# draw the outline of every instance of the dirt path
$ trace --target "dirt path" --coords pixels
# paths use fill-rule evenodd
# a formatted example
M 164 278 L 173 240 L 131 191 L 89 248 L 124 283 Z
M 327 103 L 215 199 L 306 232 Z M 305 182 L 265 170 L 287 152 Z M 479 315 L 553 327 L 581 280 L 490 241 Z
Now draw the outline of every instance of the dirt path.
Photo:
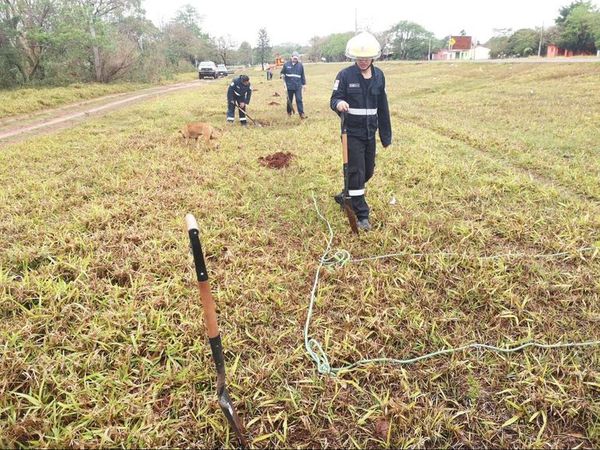
M 48 134 L 74 125 L 92 116 L 100 116 L 126 106 L 155 98 L 159 96 L 181 90 L 198 88 L 207 83 L 213 82 L 197 80 L 190 82 L 180 83 L 172 85 L 156 87 L 122 94 L 114 94 L 49 110 L 42 111 L 30 114 L 10 117 L 0 120 L 0 146 L 10 143 L 21 141 L 33 135 Z

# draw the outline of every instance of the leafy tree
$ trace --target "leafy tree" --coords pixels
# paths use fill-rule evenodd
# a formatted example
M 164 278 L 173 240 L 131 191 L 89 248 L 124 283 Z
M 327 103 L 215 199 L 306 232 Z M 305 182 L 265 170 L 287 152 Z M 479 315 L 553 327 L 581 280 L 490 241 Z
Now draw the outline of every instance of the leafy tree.
M 400 59 L 405 60 L 410 59 L 417 60 L 426 58 L 428 54 L 430 40 L 435 41 L 434 35 L 418 24 L 410 21 L 401 21 L 389 30 L 394 54 L 394 59 Z
M 485 44 L 486 47 L 490 48 L 490 54 L 491 58 L 502 58 L 506 57 L 510 55 L 509 42 L 511 30 L 509 28 L 508 33 L 504 31 L 494 36 L 488 40 Z
M 46 55 L 53 44 L 54 29 L 60 13 L 60 4 L 55 0 L 4 0 L 0 5 L 0 52 L 3 64 L 8 71 L 8 78 L 12 78 L 13 82 L 19 80 L 26 83 L 35 78 L 43 78 L 43 62 Z M 6 82 L 11 82 L 7 78 Z
M 269 37 L 266 29 L 262 27 L 259 31 L 258 38 L 257 49 L 260 61 L 261 61 L 262 70 L 264 70 L 265 64 L 271 57 L 271 49 Z
M 508 38 L 507 45 L 507 51 L 509 55 L 516 55 L 524 57 L 537 53 L 540 41 L 540 31 L 532 29 L 521 29 L 518 30 Z
M 559 26 L 551 26 L 544 31 L 544 42 L 546 43 L 546 47 L 549 44 L 557 44 L 560 40 L 561 30 Z
M 202 18 L 196 8 L 190 4 L 186 4 L 179 9 L 177 11 L 173 21 L 174 22 L 181 25 L 192 34 L 197 37 L 202 37 L 203 33 L 200 24 L 202 22 Z
M 594 38 L 596 50 L 600 50 L 600 14 L 595 14 L 591 21 L 591 28 Z
M 233 55 L 236 44 L 232 38 L 230 34 L 225 37 L 222 36 L 217 39 L 215 45 L 216 51 L 218 58 L 224 63 L 222 64 L 228 65 Z
M 562 9 L 561 16 L 556 20 L 561 30 L 560 37 L 558 43 L 560 47 L 577 52 L 579 51 L 586 52 L 595 53 L 596 49 L 596 36 L 599 11 L 589 2 L 578 2 L 569 6 L 570 10 L 567 16 L 562 21 Z
M 309 60 L 315 62 L 320 62 L 324 58 L 323 53 L 323 46 L 326 39 L 318 36 L 313 36 L 309 41 L 309 47 L 307 53 Z
M 305 53 L 303 48 L 300 44 L 288 42 L 272 46 L 272 54 L 280 54 L 283 58 L 290 57 L 293 52 L 297 51 L 300 53 Z
M 89 46 L 91 50 L 95 81 L 102 82 L 110 81 L 105 76 L 103 69 L 104 64 L 102 50 L 113 43 L 109 38 L 111 22 L 114 22 L 127 13 L 133 10 L 139 10 L 140 6 L 140 0 L 73 0 L 73 6 L 76 12 L 75 17 L 79 17 L 81 21 L 81 25 L 89 34 Z
M 199 61 L 205 60 L 210 58 L 217 54 L 216 47 L 207 34 L 203 33 L 200 26 L 201 18 L 196 9 L 188 4 L 178 11 L 174 19 L 165 26 L 162 31 L 166 49 L 166 57 L 170 66 L 177 67 L 183 62 L 189 64 L 196 66 Z
M 247 65 L 252 64 L 253 60 L 253 53 L 252 55 L 253 50 L 250 43 L 244 40 L 240 45 L 237 51 L 237 60 L 240 64 Z
M 382 57 L 384 58 L 392 54 L 393 50 L 392 49 L 392 41 L 393 35 L 389 29 L 382 32 L 374 34 L 381 46 L 382 52 Z
M 591 7 L 591 3 L 586 0 L 576 0 L 570 4 L 559 9 L 559 16 L 555 20 L 555 24 L 560 27 L 564 25 L 566 21 L 569 16 L 573 11 L 573 10 L 579 6 L 585 6 L 589 8 Z
M 322 58 L 323 56 L 328 61 L 343 61 L 346 59 L 345 54 L 346 45 L 349 39 L 350 39 L 354 36 L 354 32 L 343 33 L 331 34 L 324 39 L 321 49 Z

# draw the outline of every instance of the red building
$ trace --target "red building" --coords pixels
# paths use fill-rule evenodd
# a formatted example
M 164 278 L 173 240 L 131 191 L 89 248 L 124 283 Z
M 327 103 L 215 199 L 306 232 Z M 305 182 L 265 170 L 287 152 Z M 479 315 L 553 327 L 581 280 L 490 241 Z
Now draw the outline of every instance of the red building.
M 562 56 L 566 57 L 581 56 L 593 56 L 593 53 L 588 52 L 584 51 L 574 52 L 571 50 L 563 49 L 554 44 L 549 44 L 547 50 L 547 57 L 550 58 Z

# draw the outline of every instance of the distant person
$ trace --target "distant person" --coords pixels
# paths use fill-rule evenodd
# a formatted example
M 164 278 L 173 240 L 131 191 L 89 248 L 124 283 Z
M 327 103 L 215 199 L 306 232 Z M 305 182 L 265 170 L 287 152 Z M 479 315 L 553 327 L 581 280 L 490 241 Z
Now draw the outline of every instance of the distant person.
M 272 66 L 271 68 L 270 64 L 267 69 L 267 75 L 266 73 L 267 79 L 268 81 L 272 80 L 273 76 Z
M 281 71 L 281 78 L 283 78 L 287 92 L 287 112 L 290 117 L 293 112 L 293 100 L 295 95 L 298 112 L 301 119 L 305 119 L 306 117 L 304 110 L 302 95 L 305 89 L 306 81 L 303 65 L 299 60 L 299 54 L 295 50 L 292 55 L 291 60 L 285 63 Z
M 347 131 L 348 141 L 348 154 L 349 194 L 353 208 L 358 220 L 358 228 L 369 232 L 371 225 L 369 221 L 370 210 L 365 198 L 365 185 L 374 175 L 376 148 L 376 133 L 378 129 L 381 142 L 385 149 L 392 144 L 392 128 L 385 86 L 385 78 L 381 69 L 374 67 L 373 63 L 381 54 L 380 44 L 374 36 L 367 32 L 363 32 L 348 41 L 346 49 L 346 56 L 355 61 L 353 65 L 344 69 L 337 75 L 330 101 L 330 108 L 339 114 L 345 113 L 344 127 Z M 343 205 L 343 192 L 333 197 L 338 204 Z
M 238 109 L 240 124 L 246 127 L 247 123 L 247 119 L 245 113 L 246 107 L 250 102 L 252 93 L 252 89 L 248 75 L 241 75 L 231 83 L 228 89 L 227 94 L 228 107 L 227 114 L 227 123 L 234 123 L 235 119 L 235 110 Z

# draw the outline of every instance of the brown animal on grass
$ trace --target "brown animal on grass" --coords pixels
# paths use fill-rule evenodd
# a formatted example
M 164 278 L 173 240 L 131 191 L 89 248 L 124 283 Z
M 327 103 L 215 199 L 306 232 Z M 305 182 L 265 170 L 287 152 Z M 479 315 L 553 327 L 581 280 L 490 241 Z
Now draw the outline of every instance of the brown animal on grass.
M 193 139 L 195 140 L 198 148 L 200 142 L 198 138 L 203 137 L 206 145 L 211 146 L 211 140 L 216 140 L 221 137 L 221 132 L 208 123 L 202 122 L 192 122 L 184 126 L 180 131 L 180 133 L 184 140 L 188 142 Z M 214 148 L 219 148 L 219 144 L 215 142 L 212 146 Z

